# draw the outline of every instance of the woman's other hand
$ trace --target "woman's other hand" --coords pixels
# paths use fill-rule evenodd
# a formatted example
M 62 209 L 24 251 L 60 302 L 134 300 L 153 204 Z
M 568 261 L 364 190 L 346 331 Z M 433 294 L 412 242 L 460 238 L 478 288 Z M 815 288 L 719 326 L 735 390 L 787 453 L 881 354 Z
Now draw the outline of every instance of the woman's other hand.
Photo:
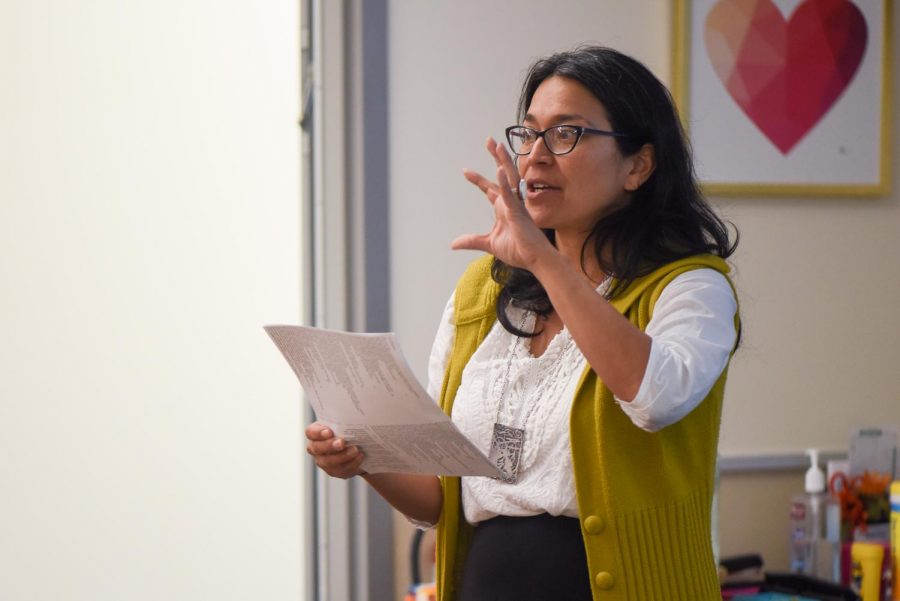
M 495 222 L 490 232 L 483 234 L 467 234 L 459 236 L 452 242 L 451 247 L 455 250 L 463 249 L 480 250 L 495 256 L 505 263 L 514 267 L 530 269 L 542 252 L 546 252 L 553 248 L 543 231 L 535 224 L 517 193 L 519 178 L 518 172 L 509 153 L 503 145 L 489 138 L 487 142 L 487 149 L 494 158 L 497 165 L 496 183 L 471 170 L 464 170 L 464 175 L 468 181 L 480 189 L 494 208 Z
M 439 518 L 442 505 L 442 493 L 440 483 L 436 476 L 416 474 L 383 473 L 369 474 L 362 470 L 361 466 L 364 456 L 356 446 L 348 445 L 343 439 L 336 437 L 331 428 L 319 422 L 315 422 L 306 427 L 307 451 L 315 460 L 316 465 L 330 476 L 345 479 L 360 475 L 394 507 L 414 520 L 431 525 L 436 524 Z
M 348 445 L 343 439 L 336 437 L 331 428 L 319 422 L 315 422 L 306 427 L 307 447 L 307 453 L 313 457 L 317 466 L 330 476 L 345 479 L 364 473 L 361 467 L 364 456 L 357 446 Z

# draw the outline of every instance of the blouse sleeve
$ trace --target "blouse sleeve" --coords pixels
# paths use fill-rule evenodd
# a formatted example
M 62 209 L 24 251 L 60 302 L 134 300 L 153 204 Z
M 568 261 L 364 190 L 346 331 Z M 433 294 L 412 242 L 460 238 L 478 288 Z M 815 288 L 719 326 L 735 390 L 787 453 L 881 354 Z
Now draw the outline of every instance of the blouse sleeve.
M 737 336 L 734 321 L 737 305 L 732 287 L 721 273 L 710 269 L 700 269 L 687 272 L 674 278 L 661 293 L 645 332 L 651 337 L 651 350 L 647 366 L 637 395 L 629 402 L 616 398 L 617 402 L 635 425 L 647 431 L 654 432 L 680 420 L 692 411 L 706 396 L 726 366 Z

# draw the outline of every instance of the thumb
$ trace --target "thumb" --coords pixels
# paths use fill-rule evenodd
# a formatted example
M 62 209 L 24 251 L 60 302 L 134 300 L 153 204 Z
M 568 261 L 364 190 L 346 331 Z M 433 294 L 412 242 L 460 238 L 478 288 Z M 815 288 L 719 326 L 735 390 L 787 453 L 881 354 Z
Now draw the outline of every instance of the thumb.
M 451 243 L 451 250 L 479 250 L 485 252 L 490 252 L 489 237 L 488 235 L 480 234 L 466 234 L 456 237 Z

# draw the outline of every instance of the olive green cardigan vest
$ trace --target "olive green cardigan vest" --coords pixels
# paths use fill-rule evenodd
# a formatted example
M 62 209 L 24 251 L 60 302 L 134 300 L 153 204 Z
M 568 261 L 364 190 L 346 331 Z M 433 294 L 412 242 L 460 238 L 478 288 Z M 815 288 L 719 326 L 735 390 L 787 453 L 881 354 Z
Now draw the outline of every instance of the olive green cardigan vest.
M 721 410 L 727 366 L 707 396 L 689 415 L 653 434 L 636 427 L 616 403 L 611 392 L 588 365 L 579 381 L 570 416 L 570 433 L 577 500 L 594 600 L 637 601 L 713 601 L 721 598 L 711 545 L 711 507 Z M 483 256 L 472 263 L 458 283 L 454 303 L 455 339 L 443 381 L 440 402 L 442 408 L 449 416 L 465 365 L 494 324 L 496 301 L 501 288 L 490 277 L 491 256 Z M 441 477 L 443 504 L 437 532 L 437 580 L 439 601 L 466 601 L 455 596 L 473 529 L 464 519 L 459 477 Z M 727 275 L 729 266 L 719 257 L 700 255 L 670 263 L 638 279 L 609 302 L 641 330 L 645 330 L 662 289 L 677 275 L 698 268 L 712 268 Z

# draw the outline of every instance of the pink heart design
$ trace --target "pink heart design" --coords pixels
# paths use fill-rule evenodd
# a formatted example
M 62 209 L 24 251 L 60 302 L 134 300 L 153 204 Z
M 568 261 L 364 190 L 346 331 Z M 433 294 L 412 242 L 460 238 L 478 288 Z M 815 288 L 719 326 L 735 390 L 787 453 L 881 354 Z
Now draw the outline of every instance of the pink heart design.
M 867 24 L 860 10 L 850 0 L 806 0 L 799 4 L 787 22 L 771 0 L 721 0 L 708 13 L 705 28 L 706 49 L 716 73 L 735 102 L 752 121 L 785 155 L 818 123 L 849 85 L 860 65 L 867 44 Z

